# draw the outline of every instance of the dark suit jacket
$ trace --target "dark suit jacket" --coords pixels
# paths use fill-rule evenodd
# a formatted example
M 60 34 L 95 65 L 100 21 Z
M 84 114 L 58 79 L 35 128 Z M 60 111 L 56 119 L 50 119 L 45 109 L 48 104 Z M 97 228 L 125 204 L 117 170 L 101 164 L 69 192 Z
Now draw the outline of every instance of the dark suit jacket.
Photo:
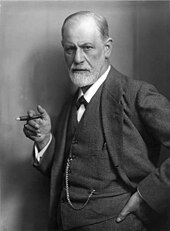
M 131 79 L 121 74 L 112 67 L 106 80 L 103 86 L 101 101 L 101 117 L 108 150 L 111 157 L 112 163 L 117 169 L 120 176 L 125 183 L 134 191 L 138 188 L 145 201 L 155 210 L 160 213 L 169 209 L 170 203 L 170 158 L 166 159 L 159 168 L 157 167 L 161 144 L 170 149 L 170 104 L 166 98 L 157 92 L 153 86 L 144 82 Z M 44 173 L 51 176 L 50 219 L 51 224 L 57 218 L 52 216 L 55 212 L 55 208 L 58 203 L 62 183 L 63 165 L 67 126 L 71 102 L 61 114 L 58 125 L 57 133 L 40 162 L 41 163 L 34 162 L 34 166 Z

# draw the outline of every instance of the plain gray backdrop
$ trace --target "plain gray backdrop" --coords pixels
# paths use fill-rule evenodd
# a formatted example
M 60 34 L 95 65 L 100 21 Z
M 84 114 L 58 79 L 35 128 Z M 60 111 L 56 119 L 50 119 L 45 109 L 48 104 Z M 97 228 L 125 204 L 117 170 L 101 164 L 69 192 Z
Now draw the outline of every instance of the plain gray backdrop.
M 63 104 L 73 91 L 73 88 L 68 78 L 61 45 L 61 40 L 60 29 L 65 17 L 74 12 L 81 10 L 90 10 L 103 15 L 107 18 L 110 28 L 110 35 L 113 39 L 113 50 L 111 58 L 111 62 L 118 70 L 132 78 L 145 80 L 155 85 L 158 89 L 170 99 L 170 8 L 169 1 L 64 1 L 5 1 L 1 1 L 0 22 L 0 139 L 0 155 L 1 185 L 0 189 L 1 199 L 0 217 L 1 221 L 0 227 L 0 231 L 45 231 L 47 224 L 49 192 L 49 183 L 47 179 L 40 175 L 32 166 L 31 152 L 33 143 L 29 140 L 25 138 L 22 131 L 24 123 L 15 121 L 15 118 L 20 115 L 24 115 L 28 109 L 36 109 L 37 103 L 46 108 L 46 109 L 53 118 L 58 114 Z M 165 149 L 164 156 L 168 155 Z

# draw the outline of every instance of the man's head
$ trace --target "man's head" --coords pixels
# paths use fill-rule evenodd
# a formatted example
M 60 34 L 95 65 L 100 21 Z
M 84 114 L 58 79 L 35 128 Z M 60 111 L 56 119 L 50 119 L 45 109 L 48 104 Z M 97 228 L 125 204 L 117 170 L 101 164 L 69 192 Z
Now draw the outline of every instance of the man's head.
M 62 31 L 62 43 L 64 50 L 65 59 L 68 67 L 70 77 L 73 82 L 76 86 L 81 87 L 93 84 L 106 70 L 109 64 L 109 57 L 111 52 L 112 46 L 112 40 L 109 36 L 108 31 L 108 25 L 106 19 L 91 12 L 86 11 L 82 11 L 71 15 L 66 18 L 63 24 Z

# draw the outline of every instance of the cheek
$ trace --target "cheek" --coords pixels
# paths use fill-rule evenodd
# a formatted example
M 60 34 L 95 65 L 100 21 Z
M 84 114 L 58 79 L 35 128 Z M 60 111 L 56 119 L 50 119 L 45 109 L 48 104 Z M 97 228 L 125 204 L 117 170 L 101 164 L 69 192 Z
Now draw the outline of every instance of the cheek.
M 96 68 L 103 64 L 104 64 L 104 60 L 103 56 L 98 55 L 91 57 L 89 60 L 89 61 L 92 67 L 93 65 L 94 69 L 96 66 Z
M 103 50 L 98 50 L 98 51 L 89 56 L 88 57 L 89 60 L 92 65 L 95 66 L 99 64 L 99 63 L 103 63 L 105 59 L 105 56 Z
M 65 55 L 65 61 L 68 67 L 70 68 L 73 62 L 73 57 L 71 56 Z

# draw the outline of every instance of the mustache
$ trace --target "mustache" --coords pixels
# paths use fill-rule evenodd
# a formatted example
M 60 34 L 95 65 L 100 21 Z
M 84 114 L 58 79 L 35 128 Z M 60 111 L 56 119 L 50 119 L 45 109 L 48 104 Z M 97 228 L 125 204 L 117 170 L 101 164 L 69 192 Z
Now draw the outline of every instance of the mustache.
M 71 67 L 70 71 L 71 69 L 71 72 L 77 72 L 86 71 L 90 72 L 90 69 L 86 67 Z

